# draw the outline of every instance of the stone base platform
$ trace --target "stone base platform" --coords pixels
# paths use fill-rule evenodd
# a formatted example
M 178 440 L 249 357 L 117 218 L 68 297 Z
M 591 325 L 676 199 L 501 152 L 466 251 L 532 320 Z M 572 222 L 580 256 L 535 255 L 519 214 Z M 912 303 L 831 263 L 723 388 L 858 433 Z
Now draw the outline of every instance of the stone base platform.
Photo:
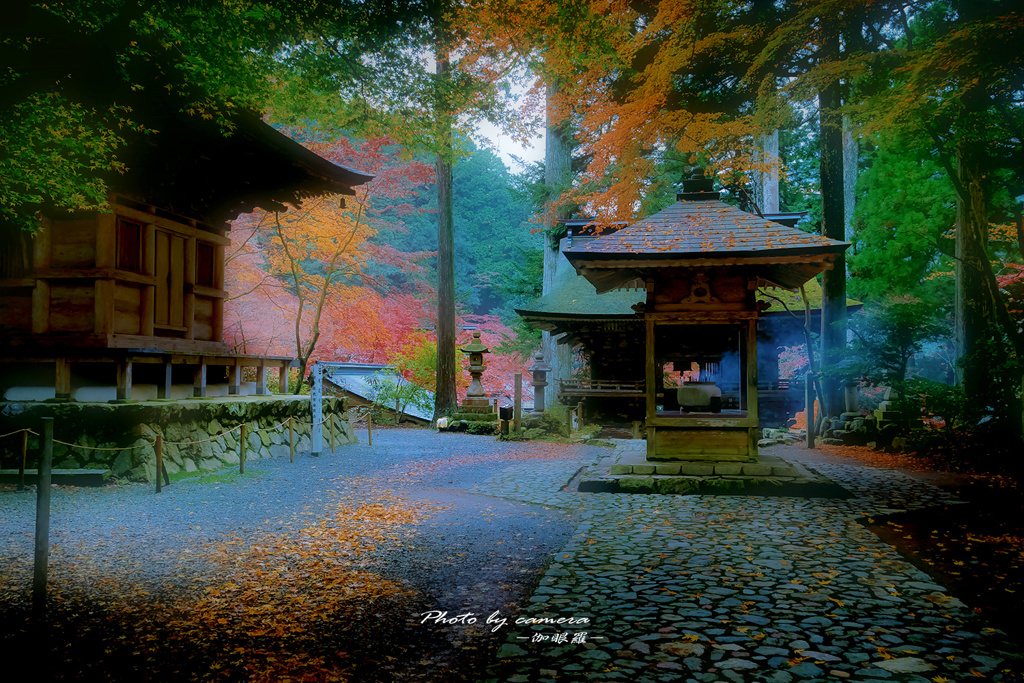
M 719 495 L 728 494 L 803 497 L 849 498 L 850 493 L 824 476 L 799 463 L 774 455 L 760 455 L 757 463 L 716 462 L 712 461 L 648 461 L 641 450 L 616 448 L 614 452 L 603 458 L 583 472 L 579 479 L 578 491 L 586 492 L 684 494 Z
M 77 486 L 101 486 L 109 482 L 111 473 L 110 469 L 63 469 L 53 468 L 51 472 L 51 484 Z M 2 469 L 0 473 L 0 483 L 15 484 L 22 480 L 18 469 Z M 26 469 L 24 475 L 25 485 L 38 483 L 38 469 Z
M 485 422 L 498 420 L 498 414 L 491 411 L 490 406 L 486 410 L 478 411 L 470 411 L 464 407 L 460 407 L 459 411 L 451 416 L 450 421 L 468 421 Z

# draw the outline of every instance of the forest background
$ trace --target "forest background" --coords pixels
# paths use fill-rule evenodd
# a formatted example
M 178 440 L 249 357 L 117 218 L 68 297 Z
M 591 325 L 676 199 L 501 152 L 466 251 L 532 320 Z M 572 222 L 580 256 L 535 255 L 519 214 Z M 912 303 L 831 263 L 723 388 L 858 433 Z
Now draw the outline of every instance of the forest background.
M 535 295 L 542 249 L 561 235 L 556 219 L 583 212 L 604 221 L 637 219 L 671 203 L 679 178 L 702 168 L 729 190 L 728 200 L 748 205 L 764 174 L 780 173 L 780 210 L 808 210 L 802 229 L 852 241 L 845 266 L 825 273 L 820 373 L 827 382 L 852 377 L 893 384 L 906 381 L 925 350 L 939 355 L 933 379 L 955 382 L 955 392 L 920 386 L 916 395 L 942 401 L 947 424 L 977 425 L 987 418 L 1021 436 L 1022 246 L 1024 91 L 1021 2 L 1005 0 L 796 0 L 615 2 L 583 0 L 360 2 L 113 0 L 51 4 L 15 0 L 0 31 L 0 143 L 0 210 L 5 232 L 34 228 L 46 211 L 103 208 L 108 180 L 131 170 L 123 152 L 154 132 L 132 100 L 160 95 L 185 114 L 216 120 L 228 131 L 237 111 L 253 110 L 329 158 L 379 175 L 343 208 L 334 197 L 283 212 L 242 217 L 233 228 L 234 341 L 250 352 L 270 351 L 286 340 L 304 363 L 317 358 L 416 362 L 423 383 L 434 359 L 439 415 L 453 408 L 458 317 L 491 333 L 485 344 L 512 337 L 514 297 Z M 516 178 L 470 140 L 482 119 L 524 139 L 545 131 L 546 159 Z M 868 304 L 849 345 L 845 305 L 847 293 Z M 778 130 L 778 158 L 766 151 Z

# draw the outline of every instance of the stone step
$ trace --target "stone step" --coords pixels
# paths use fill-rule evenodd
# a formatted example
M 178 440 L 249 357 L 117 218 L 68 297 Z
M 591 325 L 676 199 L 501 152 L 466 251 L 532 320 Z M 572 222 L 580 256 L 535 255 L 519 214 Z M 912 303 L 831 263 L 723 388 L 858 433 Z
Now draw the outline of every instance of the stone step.
M 51 483 L 60 485 L 81 486 L 101 486 L 107 483 L 112 471 L 108 469 L 57 469 L 51 470 Z M 0 483 L 20 483 L 21 479 L 18 469 L 1 469 L 0 474 Z M 26 469 L 24 478 L 25 484 L 37 484 L 38 476 L 37 469 Z

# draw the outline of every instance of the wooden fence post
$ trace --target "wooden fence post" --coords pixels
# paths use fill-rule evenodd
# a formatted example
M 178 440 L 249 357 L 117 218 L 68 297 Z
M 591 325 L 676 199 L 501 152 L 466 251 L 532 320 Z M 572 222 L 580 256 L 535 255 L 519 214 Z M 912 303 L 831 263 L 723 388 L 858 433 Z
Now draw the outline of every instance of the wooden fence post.
M 246 435 L 247 428 L 245 422 L 241 426 L 240 435 L 241 437 L 239 443 L 239 473 L 244 475 L 244 469 L 246 453 L 246 443 L 247 433 Z
M 805 400 L 806 422 L 806 447 L 812 450 L 815 446 L 815 430 L 816 426 L 815 421 L 815 400 L 813 380 L 813 375 L 809 370 L 805 375 Z
M 522 407 L 522 373 L 515 373 L 514 378 L 515 393 L 514 400 L 513 433 L 518 435 L 521 429 Z
M 294 428 L 294 418 L 290 416 L 288 420 L 289 428 L 289 434 L 290 456 L 290 462 L 294 462 L 295 451 Z
M 372 418 L 369 412 L 366 413 L 367 418 L 368 436 L 368 445 L 372 447 Z
M 159 494 L 162 490 L 161 483 L 161 477 L 163 465 L 163 439 L 162 434 L 156 434 L 155 450 L 156 470 L 155 477 L 156 481 L 155 488 L 155 492 Z
M 47 584 L 49 541 L 51 475 L 53 444 L 53 417 L 43 417 L 42 422 L 41 448 L 37 481 L 37 501 L 32 606 L 33 614 L 37 619 L 45 616 L 47 597 Z
M 25 490 L 25 471 L 27 463 L 28 430 L 27 428 L 26 428 L 22 433 L 22 454 L 19 472 L 19 481 L 18 490 L 21 491 Z
M 335 451 L 336 443 L 335 418 L 335 414 L 332 412 L 330 416 L 330 446 L 332 453 Z

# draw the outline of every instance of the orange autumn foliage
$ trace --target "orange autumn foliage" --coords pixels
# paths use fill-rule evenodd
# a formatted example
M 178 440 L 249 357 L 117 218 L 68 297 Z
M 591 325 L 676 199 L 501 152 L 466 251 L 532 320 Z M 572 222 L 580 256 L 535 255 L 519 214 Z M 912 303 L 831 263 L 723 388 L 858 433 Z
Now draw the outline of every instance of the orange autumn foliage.
M 575 132 L 578 156 L 590 159 L 586 168 L 560 202 L 585 206 L 586 212 L 609 220 L 632 220 L 650 189 L 663 153 L 671 148 L 726 174 L 768 170 L 754 143 L 754 135 L 776 126 L 766 115 L 681 107 L 673 100 L 684 74 L 700 71 L 702 62 L 754 39 L 752 27 L 711 29 L 702 20 L 708 8 L 681 0 L 665 0 L 638 10 L 635 4 L 613 0 L 591 0 L 578 3 L 552 3 L 535 0 L 513 3 L 507 0 L 493 0 L 466 5 L 461 24 L 475 26 L 467 35 L 465 51 L 507 64 L 526 61 L 536 75 L 526 106 L 543 107 L 544 82 L 556 81 L 560 86 L 548 94 L 548 113 L 555 123 L 570 124 Z
M 281 213 L 259 212 L 237 219 L 231 234 L 233 243 L 226 260 L 226 287 L 231 295 L 226 306 L 226 339 L 244 352 L 298 357 L 303 370 L 315 359 L 385 362 L 425 314 L 433 290 L 422 281 L 401 293 L 371 276 L 373 266 L 389 266 L 414 275 L 422 271 L 419 261 L 433 254 L 426 252 L 406 253 L 372 241 L 377 232 L 393 227 L 379 216 L 388 211 L 398 215 L 413 210 L 407 201 L 417 195 L 417 188 L 432 179 L 432 169 L 419 162 L 396 162 L 392 141 L 385 137 L 353 143 L 347 140 L 309 145 L 322 156 L 338 163 L 354 165 L 376 175 L 370 184 L 358 188 L 355 197 L 324 196 L 307 199 L 303 205 Z

